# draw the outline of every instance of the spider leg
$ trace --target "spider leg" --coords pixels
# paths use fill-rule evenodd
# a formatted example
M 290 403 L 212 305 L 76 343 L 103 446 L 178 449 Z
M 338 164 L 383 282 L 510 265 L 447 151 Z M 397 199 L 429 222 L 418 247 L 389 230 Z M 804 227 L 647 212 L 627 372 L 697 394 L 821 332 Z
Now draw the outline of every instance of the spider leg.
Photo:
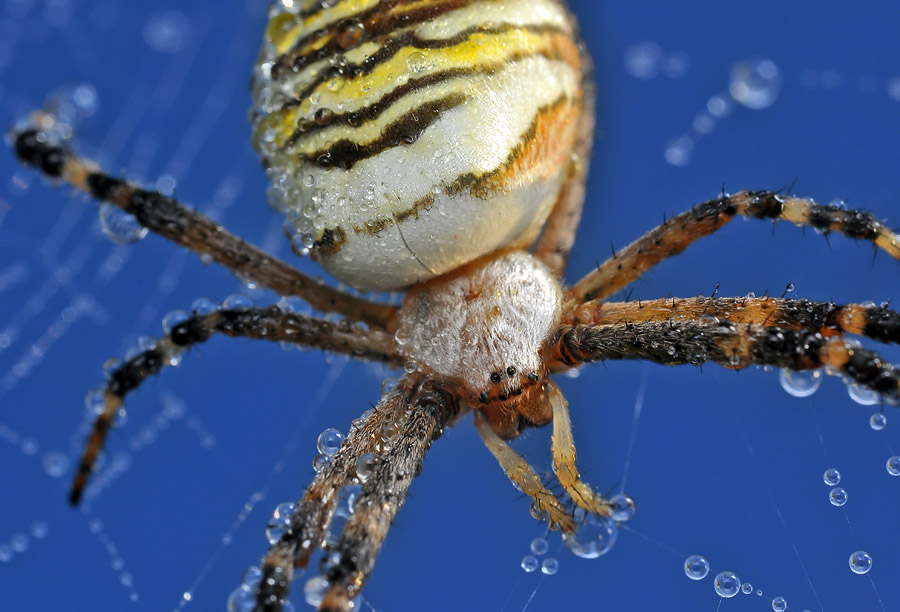
M 585 194 L 585 184 L 594 131 L 596 94 L 595 87 L 591 79 L 592 63 L 586 53 L 582 55 L 582 64 L 585 70 L 582 93 L 582 112 L 576 128 L 577 133 L 568 174 L 556 203 L 544 227 L 543 233 L 533 254 L 560 278 L 565 271 L 581 218 Z
M 231 233 L 207 217 L 156 191 L 142 189 L 131 183 L 102 172 L 93 162 L 79 157 L 64 143 L 54 142 L 46 130 L 53 125 L 54 119 L 46 113 L 34 113 L 29 127 L 14 132 L 14 151 L 22 163 L 35 167 L 52 179 L 59 179 L 99 200 L 113 204 L 135 217 L 141 225 L 161 236 L 225 267 L 241 278 L 249 279 L 284 296 L 289 295 L 299 296 L 320 311 L 337 313 L 349 319 L 385 328 L 392 326 L 395 308 L 348 295 L 306 275 Z
M 765 298 L 697 298 L 670 298 L 636 302 L 606 302 L 594 300 L 576 307 L 569 322 L 575 324 L 611 325 L 625 323 L 677 320 L 709 321 L 722 320 L 737 324 L 755 324 L 790 329 L 802 329 L 821 332 L 825 337 L 849 333 L 888 343 L 900 343 L 900 312 L 872 304 L 838 304 L 801 299 Z
M 412 481 L 420 472 L 424 455 L 459 409 L 454 399 L 422 382 L 413 385 L 405 378 L 396 391 L 385 396 L 361 427 L 352 430 L 331 463 L 318 475 L 301 500 L 284 536 L 271 547 L 263 562 L 262 577 L 256 596 L 256 612 L 278 612 L 287 596 L 294 568 L 306 566 L 312 553 L 323 540 L 336 509 L 339 491 L 346 485 L 362 481 L 361 490 L 324 570 L 324 578 L 328 585 L 319 610 L 352 610 L 352 600 L 358 595 L 370 573 L 391 523 L 405 501 Z M 374 457 L 369 474 L 363 478 L 357 470 L 358 463 L 369 452 Z M 392 436 L 385 436 L 386 427 L 391 427 Z
M 644 272 L 666 258 L 680 253 L 696 240 L 715 232 L 737 216 L 759 219 L 786 220 L 800 226 L 809 226 L 824 232 L 838 232 L 852 238 L 869 240 L 895 258 L 900 258 L 900 236 L 891 231 L 868 212 L 822 205 L 809 200 L 780 195 L 770 191 L 744 191 L 704 202 L 654 228 L 604 262 L 580 280 L 569 292 L 569 297 L 578 303 L 610 296 L 641 276 Z
M 474 416 L 475 424 L 484 443 L 497 460 L 501 467 L 514 485 L 532 499 L 532 512 L 536 518 L 546 518 L 553 529 L 559 527 L 564 533 L 573 533 L 575 529 L 574 519 L 557 498 L 546 488 L 525 459 L 513 450 L 503 439 L 499 437 L 480 411 L 476 411 Z
M 582 481 L 575 464 L 576 454 L 568 408 L 568 403 L 557 386 L 551 380 L 549 391 L 549 399 L 552 409 L 553 430 L 552 443 L 554 471 L 560 483 L 576 505 L 589 512 L 603 516 L 609 516 L 609 503 L 593 491 L 590 486 Z
M 152 348 L 142 352 L 119 366 L 112 374 L 103 395 L 102 411 L 98 414 L 81 459 L 70 492 L 70 501 L 73 505 L 79 502 L 90 475 L 117 413 L 123 407 L 125 395 L 136 389 L 149 377 L 159 372 L 164 365 L 178 362 L 180 353 L 196 344 L 204 342 L 216 334 L 234 337 L 243 337 L 288 343 L 346 354 L 355 358 L 382 362 L 398 368 L 404 363 L 395 348 L 393 336 L 379 329 L 358 330 L 344 322 L 335 323 L 299 314 L 284 312 L 276 306 L 266 308 L 235 310 L 220 310 L 204 315 L 196 315 L 178 324 Z
M 758 325 L 736 325 L 729 322 L 711 323 L 692 321 L 666 321 L 602 326 L 584 325 L 560 328 L 553 342 L 549 361 L 553 369 L 565 369 L 579 363 L 611 359 L 647 360 L 666 365 L 701 365 L 707 362 L 714 362 L 729 368 L 739 369 L 752 365 L 766 365 L 800 371 L 826 367 L 826 372 L 841 375 L 853 382 L 879 393 L 888 403 L 900 403 L 900 372 L 873 352 L 859 347 L 858 342 L 835 338 L 827 338 L 817 331 L 788 329 Z

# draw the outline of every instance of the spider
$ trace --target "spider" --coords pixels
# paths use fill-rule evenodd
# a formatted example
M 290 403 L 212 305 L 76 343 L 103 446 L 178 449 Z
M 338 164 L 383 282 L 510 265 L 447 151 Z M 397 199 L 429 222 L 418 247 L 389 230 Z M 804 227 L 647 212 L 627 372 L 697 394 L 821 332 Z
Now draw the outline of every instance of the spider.
M 224 310 L 195 316 L 176 324 L 158 346 L 129 361 L 116 372 L 73 490 L 76 501 L 104 435 L 125 394 L 183 349 L 218 333 L 297 342 L 399 366 L 415 361 L 416 366 L 347 440 L 344 447 L 307 492 L 285 536 L 268 555 L 258 599 L 261 608 L 276 607 L 285 594 L 293 565 L 304 565 L 310 551 L 297 544 L 321 541 L 333 497 L 367 454 L 376 454 L 356 512 L 337 548 L 341 562 L 330 568 L 325 607 L 346 608 L 370 570 L 387 525 L 395 514 L 433 436 L 471 410 L 482 437 L 510 475 L 533 499 L 535 512 L 568 534 L 575 529 L 571 508 L 547 489 L 501 439 L 514 437 L 523 426 L 553 423 L 558 478 L 574 504 L 600 516 L 609 514 L 608 503 L 578 479 L 564 401 L 548 373 L 598 359 L 639 358 L 665 363 L 715 361 L 732 368 L 761 363 L 801 369 L 830 365 L 862 383 L 870 383 L 891 398 L 897 382 L 890 368 L 877 364 L 871 354 L 836 339 L 821 338 L 847 332 L 895 341 L 896 314 L 886 309 L 818 304 L 787 300 L 674 299 L 650 303 L 614 303 L 605 300 L 654 264 L 738 214 L 762 218 L 781 218 L 872 240 L 897 257 L 896 237 L 866 214 L 830 208 L 769 192 L 744 192 L 711 200 L 667 222 L 610 259 L 560 296 L 554 280 L 562 271 L 577 223 L 582 167 L 571 164 L 562 196 L 533 252 L 540 265 L 520 250 L 495 250 L 458 271 L 440 271 L 436 279 L 412 289 L 400 311 L 344 295 L 320 285 L 244 243 L 168 198 L 107 176 L 49 136 L 54 118 L 35 114 L 32 126 L 17 132 L 15 149 L 23 161 L 136 215 L 144 225 L 282 294 L 301 295 L 318 309 L 344 316 L 340 323 L 270 309 Z M 484 362 L 488 334 L 501 327 L 523 328 L 518 318 L 523 308 L 509 293 L 532 287 L 539 309 L 525 317 L 533 323 L 546 318 L 529 345 Z M 466 317 L 484 330 L 473 335 L 482 348 L 463 361 L 452 362 L 429 342 L 445 333 L 444 324 L 459 313 L 460 303 L 473 304 Z M 327 261 L 338 232 L 316 235 L 313 250 Z M 590 111 L 580 110 L 579 134 L 589 134 Z M 432 274 L 434 265 L 420 261 L 419 251 L 405 245 L 411 258 Z M 365 289 L 372 271 L 347 278 Z M 589 143 L 582 141 L 574 146 L 585 159 Z M 511 287 L 503 280 L 515 273 L 518 285 Z M 360 538 L 361 523 L 370 520 L 367 532 Z M 489 300 L 496 292 L 504 297 L 495 303 Z

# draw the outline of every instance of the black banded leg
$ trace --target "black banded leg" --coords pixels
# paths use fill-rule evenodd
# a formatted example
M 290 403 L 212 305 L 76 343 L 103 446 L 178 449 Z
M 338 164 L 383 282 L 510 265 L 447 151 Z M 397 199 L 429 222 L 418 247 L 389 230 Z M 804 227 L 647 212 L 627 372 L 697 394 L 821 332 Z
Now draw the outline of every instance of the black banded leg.
M 785 220 L 800 226 L 809 226 L 824 232 L 837 232 L 852 238 L 870 241 L 893 257 L 900 258 L 900 237 L 867 212 L 819 204 L 809 200 L 780 195 L 770 191 L 744 191 L 704 202 L 654 228 L 601 264 L 577 283 L 568 293 L 577 303 L 595 299 L 604 299 L 625 287 L 662 260 L 680 253 L 697 240 L 715 232 L 737 216 L 759 219 Z
M 755 324 L 786 329 L 818 331 L 828 336 L 849 333 L 888 343 L 900 343 L 900 312 L 872 304 L 838 304 L 801 299 L 765 298 L 669 298 L 646 301 L 616 302 L 591 301 L 576 307 L 571 322 L 575 324 L 611 325 L 623 323 L 656 322 L 675 320 L 713 321 L 717 319 L 737 324 Z
M 441 435 L 444 425 L 453 419 L 458 409 L 453 399 L 440 392 L 429 389 L 428 384 L 404 379 L 396 392 L 385 395 L 360 428 L 352 431 L 330 464 L 318 475 L 301 500 L 283 537 L 271 547 L 263 562 L 262 577 L 256 596 L 255 612 L 279 612 L 287 596 L 294 568 L 307 566 L 310 556 L 323 540 L 334 513 L 341 488 L 356 481 L 363 480 L 360 494 L 334 549 L 335 561 L 328 566 L 324 577 L 328 584 L 320 610 L 349 610 L 351 601 L 357 596 L 370 573 L 393 518 L 405 501 L 410 484 L 421 469 L 422 461 L 433 440 Z M 357 463 L 367 453 L 372 453 L 375 459 L 367 478 L 358 478 Z M 393 433 L 385 438 L 386 427 Z
M 532 510 L 536 518 L 546 518 L 552 528 L 560 528 L 563 532 L 571 534 L 575 529 L 574 519 L 559 500 L 546 488 L 525 459 L 510 447 L 506 441 L 499 437 L 480 411 L 476 411 L 474 417 L 476 426 L 485 445 L 495 457 L 507 476 L 518 488 L 532 499 Z
M 888 403 L 900 403 L 900 372 L 874 352 L 859 347 L 857 342 L 825 337 L 820 333 L 806 330 L 793 330 L 757 325 L 736 325 L 729 323 L 708 323 L 692 321 L 669 321 L 601 326 L 582 325 L 560 329 L 552 346 L 551 368 L 566 369 L 579 363 L 615 359 L 645 360 L 667 365 L 701 365 L 710 361 L 736 370 L 752 365 L 767 365 L 798 371 L 827 367 L 855 383 L 879 393 Z
M 403 413 L 410 396 L 405 387 L 384 396 L 365 421 L 362 427 L 352 429 L 331 461 L 314 479 L 299 502 L 283 536 L 269 548 L 261 566 L 262 576 L 255 597 L 257 612 L 279 612 L 288 596 L 295 568 L 306 568 L 311 555 L 321 546 L 338 504 L 340 491 L 346 486 L 351 484 L 357 475 L 356 469 L 359 458 L 365 454 L 376 452 L 384 430 L 384 426 L 400 417 Z
M 80 500 L 99 453 L 102 448 L 117 412 L 122 408 L 125 396 L 192 345 L 204 342 L 215 334 L 289 343 L 350 355 L 354 358 L 380 362 L 399 368 L 403 362 L 396 350 L 392 335 L 378 329 L 357 329 L 344 322 L 332 322 L 289 312 L 284 312 L 276 306 L 265 308 L 234 310 L 220 310 L 204 315 L 196 315 L 178 324 L 152 348 L 143 352 L 119 366 L 112 374 L 105 390 L 102 411 L 98 414 L 81 459 L 70 492 L 70 503 L 77 504 Z
M 205 216 L 156 191 L 142 189 L 129 182 L 104 173 L 92 162 L 79 157 L 65 143 L 53 142 L 46 130 L 55 120 L 45 113 L 32 113 L 32 125 L 15 133 L 13 148 L 20 161 L 38 169 L 50 178 L 59 179 L 99 200 L 113 204 L 135 217 L 141 225 L 153 232 L 202 256 L 207 257 L 226 267 L 239 277 L 251 280 L 284 296 L 299 296 L 318 310 L 340 314 L 348 319 L 387 329 L 392 326 L 395 308 L 348 295 L 304 274 L 231 233 Z

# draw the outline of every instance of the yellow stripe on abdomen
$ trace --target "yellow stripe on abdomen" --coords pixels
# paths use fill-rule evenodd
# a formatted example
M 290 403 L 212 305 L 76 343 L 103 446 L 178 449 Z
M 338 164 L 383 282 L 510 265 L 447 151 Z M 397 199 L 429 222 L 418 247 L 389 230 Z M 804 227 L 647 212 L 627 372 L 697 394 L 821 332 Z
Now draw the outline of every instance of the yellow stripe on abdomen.
M 386 4 L 346 0 L 312 15 L 274 13 L 254 81 L 254 140 L 279 197 L 277 204 L 305 243 L 332 274 L 358 289 L 395 289 L 441 274 L 498 248 L 527 245 L 538 232 L 556 200 L 569 166 L 575 126 L 581 113 L 583 79 L 580 50 L 566 9 L 556 0 L 420 0 Z M 315 19 L 316 30 L 305 27 Z

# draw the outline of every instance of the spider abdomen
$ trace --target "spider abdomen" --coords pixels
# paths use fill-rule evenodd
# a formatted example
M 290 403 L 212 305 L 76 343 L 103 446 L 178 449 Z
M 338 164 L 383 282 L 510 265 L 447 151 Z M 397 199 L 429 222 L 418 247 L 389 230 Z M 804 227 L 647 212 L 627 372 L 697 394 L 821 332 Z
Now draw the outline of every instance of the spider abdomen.
M 556 201 L 570 165 L 576 125 L 582 110 L 582 58 L 569 14 L 559 0 L 346 0 L 335 3 L 279 3 L 273 8 L 254 82 L 254 139 L 292 228 L 329 272 L 360 290 L 398 289 L 442 274 L 502 247 L 527 245 L 534 239 Z

